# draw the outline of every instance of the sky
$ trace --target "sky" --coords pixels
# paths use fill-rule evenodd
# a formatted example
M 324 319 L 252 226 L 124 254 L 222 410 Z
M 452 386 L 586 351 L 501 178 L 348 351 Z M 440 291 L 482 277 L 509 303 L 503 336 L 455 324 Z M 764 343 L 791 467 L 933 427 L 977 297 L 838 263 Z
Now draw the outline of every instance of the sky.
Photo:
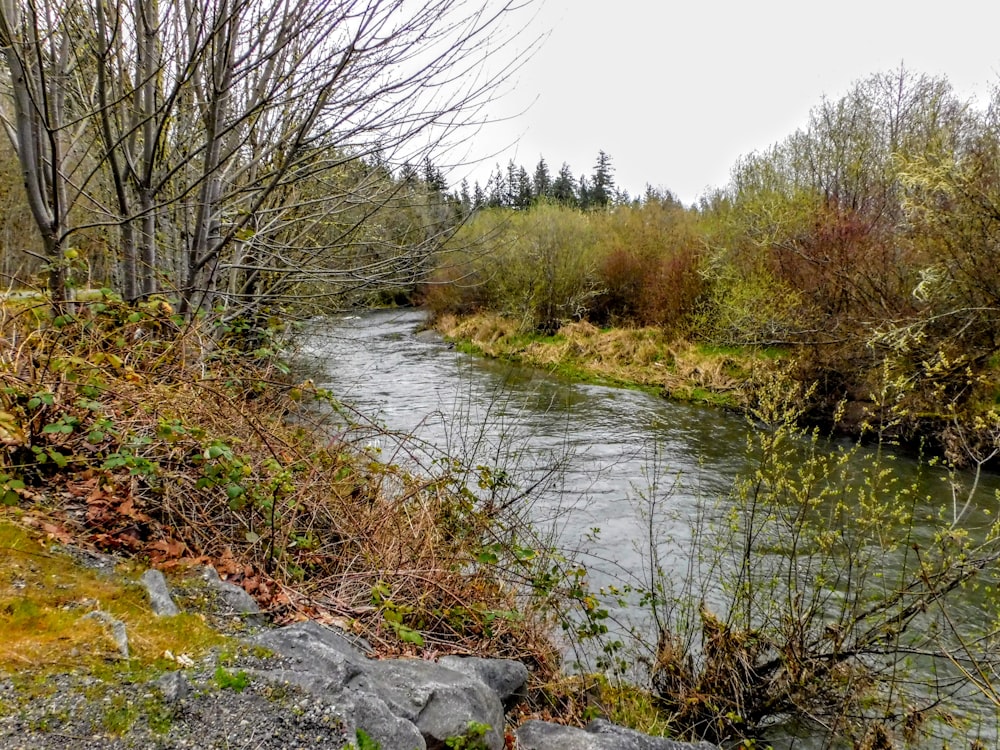
M 617 184 L 636 196 L 649 184 L 670 190 L 688 206 L 709 190 L 725 186 L 737 158 L 777 143 L 807 123 L 810 109 L 825 97 L 838 99 L 858 80 L 903 66 L 910 72 L 947 77 L 959 97 L 986 103 L 992 86 L 1000 82 L 1000 3 L 989 0 L 912 1 L 884 0 L 839 0 L 819 3 L 806 0 L 685 0 L 544 0 L 527 33 L 549 35 L 511 82 L 510 90 L 490 106 L 490 122 L 469 142 L 470 158 L 482 161 L 449 175 L 456 184 L 463 177 L 483 183 L 498 162 L 504 168 L 510 159 L 532 171 L 542 155 L 553 173 L 566 161 L 575 175 L 592 174 L 599 149 L 611 155 Z

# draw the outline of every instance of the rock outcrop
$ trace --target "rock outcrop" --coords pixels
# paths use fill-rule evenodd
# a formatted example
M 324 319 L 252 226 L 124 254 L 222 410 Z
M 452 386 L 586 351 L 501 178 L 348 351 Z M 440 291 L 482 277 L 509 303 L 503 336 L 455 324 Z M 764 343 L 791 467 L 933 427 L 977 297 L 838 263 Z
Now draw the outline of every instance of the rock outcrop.
M 514 742 L 519 750 L 685 750 L 703 747 L 652 737 L 599 720 L 582 729 L 533 720 L 508 733 L 507 711 L 525 697 L 529 673 L 524 664 L 511 660 L 448 655 L 436 661 L 413 658 L 377 659 L 364 639 L 310 621 L 269 629 L 255 603 L 238 587 L 220 580 L 215 571 L 207 567 L 194 579 L 172 586 L 159 571 L 147 571 L 141 578 L 154 614 L 173 618 L 188 609 L 241 641 L 246 646 L 194 660 L 183 654 L 165 654 L 179 666 L 144 683 L 105 684 L 98 703 L 86 696 L 94 694 L 94 679 L 70 674 L 54 676 L 52 693 L 20 702 L 16 686 L 0 676 L 0 704 L 19 705 L 18 711 L 0 712 L 0 750 L 61 747 L 61 736 L 88 737 L 79 747 L 107 750 L 130 747 L 227 747 L 237 739 L 267 750 L 305 746 L 335 750 L 358 747 L 386 750 L 444 750 L 451 747 L 504 750 Z M 113 634 L 122 660 L 129 658 L 126 624 L 98 610 L 85 616 L 98 621 Z M 99 727 L 132 711 L 136 718 L 123 733 L 103 733 Z
M 449 739 L 460 737 L 477 738 L 490 750 L 503 750 L 504 699 L 522 689 L 528 676 L 523 665 L 505 660 L 479 660 L 465 664 L 453 657 L 447 665 L 418 659 L 371 660 L 348 638 L 319 624 L 308 622 L 262 633 L 254 641 L 285 658 L 282 668 L 262 672 L 264 678 L 295 684 L 315 694 L 322 694 L 344 709 L 342 716 L 349 732 L 360 729 L 381 745 L 383 749 L 443 748 Z

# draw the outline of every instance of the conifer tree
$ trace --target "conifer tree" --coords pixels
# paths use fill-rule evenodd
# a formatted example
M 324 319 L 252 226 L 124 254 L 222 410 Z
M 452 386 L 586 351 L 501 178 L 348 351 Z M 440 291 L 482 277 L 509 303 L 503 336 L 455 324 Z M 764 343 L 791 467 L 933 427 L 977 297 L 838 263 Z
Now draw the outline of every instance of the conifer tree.
M 592 189 L 590 184 L 586 175 L 581 175 L 578 181 L 578 203 L 579 207 L 585 210 L 591 208 L 593 204 Z
M 492 208 L 496 208 L 508 206 L 508 188 L 502 172 L 498 164 L 495 171 L 489 179 L 487 186 L 487 205 Z
M 567 205 L 577 205 L 576 181 L 573 176 L 569 165 L 564 162 L 561 167 L 557 176 L 552 185 L 552 197 L 560 203 Z
M 438 194 L 443 194 L 447 189 L 447 182 L 442 172 L 434 165 L 429 157 L 425 157 L 423 166 L 424 172 L 423 179 L 429 191 Z
M 594 173 L 590 182 L 590 188 L 588 196 L 588 205 L 597 208 L 606 208 L 612 201 L 615 191 L 613 169 L 610 156 L 600 149 Z
M 514 195 L 513 207 L 520 209 L 526 209 L 530 207 L 534 201 L 534 194 L 532 182 L 525 168 L 522 165 L 518 170 L 516 178 L 516 187 L 511 191 Z
M 463 179 L 461 183 L 457 199 L 461 206 L 461 211 L 463 216 L 470 214 L 473 209 L 473 200 L 470 194 L 469 185 L 467 179 Z
M 552 178 L 549 172 L 548 166 L 543 157 L 541 157 L 535 168 L 532 183 L 535 198 L 538 199 L 552 197 Z

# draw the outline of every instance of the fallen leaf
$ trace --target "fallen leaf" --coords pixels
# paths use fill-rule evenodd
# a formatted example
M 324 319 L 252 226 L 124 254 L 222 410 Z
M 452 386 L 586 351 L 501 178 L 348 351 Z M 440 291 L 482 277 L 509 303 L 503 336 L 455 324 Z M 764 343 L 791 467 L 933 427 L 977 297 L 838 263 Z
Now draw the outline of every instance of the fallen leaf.
M 40 525 L 42 530 L 45 531 L 49 539 L 56 541 L 61 544 L 68 545 L 74 541 L 74 537 L 62 526 L 52 523 L 43 521 Z

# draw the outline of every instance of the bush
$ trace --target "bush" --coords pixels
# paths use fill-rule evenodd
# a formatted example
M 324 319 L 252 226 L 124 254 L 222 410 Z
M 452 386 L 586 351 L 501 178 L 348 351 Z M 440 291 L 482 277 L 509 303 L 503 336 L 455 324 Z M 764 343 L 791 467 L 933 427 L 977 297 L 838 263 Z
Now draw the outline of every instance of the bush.
M 700 274 L 701 253 L 691 214 L 678 205 L 650 202 L 638 207 L 619 207 L 615 212 L 598 216 L 601 260 L 598 271 L 603 293 L 592 304 L 589 318 L 596 323 L 660 326 L 676 332 L 683 331 L 702 291 L 702 278 Z
M 803 723 L 832 738 L 847 738 L 861 746 L 873 736 L 899 736 L 911 743 L 935 734 L 943 725 L 961 720 L 956 704 L 979 689 L 993 702 L 998 692 L 993 685 L 1000 666 L 995 649 L 996 565 L 1000 557 L 1000 530 L 987 513 L 994 500 L 955 486 L 955 501 L 932 506 L 915 481 L 904 479 L 887 454 L 855 445 L 827 448 L 817 436 L 796 426 L 799 414 L 791 405 L 808 397 L 797 388 L 776 380 L 754 415 L 757 429 L 748 446 L 749 466 L 719 507 L 698 517 L 690 536 L 705 546 L 693 559 L 687 580 L 679 581 L 660 566 L 656 513 L 670 504 L 654 484 L 645 496 L 650 517 L 650 580 L 640 592 L 656 626 L 655 642 L 641 644 L 651 663 L 651 685 L 669 724 L 679 736 L 718 742 L 767 737 L 767 731 L 784 722 Z M 667 510 L 666 523 L 679 522 Z M 977 721 L 974 707 L 966 718 Z
M 453 238 L 452 247 L 456 253 L 436 278 L 446 282 L 449 276 L 457 282 L 451 289 L 428 292 L 435 313 L 468 311 L 480 305 L 520 321 L 524 329 L 552 333 L 563 324 L 586 316 L 591 302 L 599 290 L 596 272 L 596 248 L 591 216 L 575 209 L 551 204 L 541 204 L 529 211 L 518 212 L 495 209 L 481 212 Z

